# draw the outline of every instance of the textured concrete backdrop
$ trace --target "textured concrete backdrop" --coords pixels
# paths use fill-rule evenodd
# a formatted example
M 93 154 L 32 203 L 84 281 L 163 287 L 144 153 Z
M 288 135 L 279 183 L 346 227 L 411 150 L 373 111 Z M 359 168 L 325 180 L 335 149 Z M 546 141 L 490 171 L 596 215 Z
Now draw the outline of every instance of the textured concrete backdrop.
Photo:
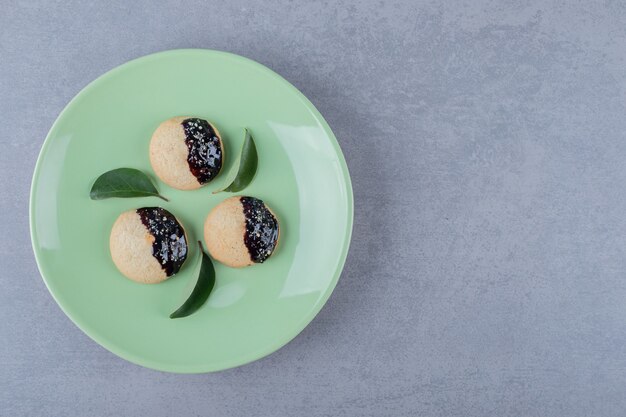
M 430 2 L 371 0 L 358 2 L 134 1 L 87 2 L 1 0 L 0 18 L 0 416 L 257 416 L 625 416 L 626 404 L 626 6 L 620 1 L 591 2 L 493 1 Z M 356 202 L 354 237 L 344 273 L 326 307 L 301 335 L 275 354 L 244 367 L 215 374 L 184 376 L 147 370 L 121 360 L 91 341 L 66 318 L 48 293 L 37 271 L 29 240 L 28 199 L 32 170 L 45 134 L 62 108 L 83 86 L 106 71 L 133 58 L 158 51 L 186 47 L 221 49 L 250 57 L 274 69 L 304 92 L 327 119 L 343 148 L 352 176 Z

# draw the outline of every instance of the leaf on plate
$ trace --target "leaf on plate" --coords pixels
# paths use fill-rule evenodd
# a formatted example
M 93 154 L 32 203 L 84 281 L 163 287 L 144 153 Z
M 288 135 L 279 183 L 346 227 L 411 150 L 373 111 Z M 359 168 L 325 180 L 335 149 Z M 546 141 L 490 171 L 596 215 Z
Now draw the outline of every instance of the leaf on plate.
M 201 259 L 201 265 L 197 282 L 193 290 L 187 300 L 174 312 L 170 316 L 171 319 L 185 317 L 190 315 L 197 311 L 205 302 L 208 298 L 215 284 L 215 272 L 213 264 L 209 256 L 205 254 L 201 242 L 197 241 L 200 247 Z
M 141 171 L 133 168 L 119 168 L 107 172 L 99 176 L 94 183 L 90 192 L 90 196 L 92 200 L 98 200 L 116 197 L 120 198 L 143 197 L 149 197 L 151 196 L 158 197 L 166 201 L 170 200 L 160 195 L 149 177 Z
M 246 188 L 255 176 L 258 164 L 258 157 L 255 143 L 248 129 L 244 127 L 245 135 L 241 153 L 235 166 L 239 165 L 236 175 L 229 186 L 221 190 L 215 191 L 214 194 L 222 191 L 231 192 L 237 192 Z

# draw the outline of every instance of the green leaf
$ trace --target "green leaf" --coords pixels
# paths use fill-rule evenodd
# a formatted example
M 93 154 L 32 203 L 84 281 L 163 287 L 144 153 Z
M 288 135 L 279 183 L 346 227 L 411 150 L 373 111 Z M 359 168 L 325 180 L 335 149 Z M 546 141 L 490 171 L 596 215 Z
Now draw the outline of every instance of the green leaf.
M 208 298 L 215 284 L 215 272 L 213 264 L 209 256 L 205 254 L 201 242 L 198 240 L 202 260 L 198 279 L 194 288 L 187 300 L 183 303 L 184 304 L 169 316 L 173 319 L 185 317 L 190 315 L 197 311 L 205 302 Z
M 130 168 L 119 168 L 107 172 L 99 176 L 94 183 L 90 192 L 90 196 L 92 200 L 98 200 L 116 197 L 120 198 L 143 197 L 149 197 L 151 196 L 158 197 L 166 201 L 170 201 L 159 194 L 156 188 L 148 176 L 139 170 Z
M 249 130 L 245 127 L 245 137 L 240 156 L 238 160 L 239 164 L 237 173 L 231 184 L 224 189 L 213 192 L 215 193 L 223 191 L 232 192 L 237 192 L 246 188 L 255 176 L 258 164 L 258 156 L 254 140 L 251 135 Z

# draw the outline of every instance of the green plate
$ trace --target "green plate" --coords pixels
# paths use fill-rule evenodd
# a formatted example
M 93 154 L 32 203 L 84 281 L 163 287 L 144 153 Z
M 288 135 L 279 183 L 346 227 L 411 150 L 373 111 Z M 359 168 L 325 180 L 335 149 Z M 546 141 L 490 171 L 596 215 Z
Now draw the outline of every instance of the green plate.
M 228 53 L 205 50 L 174 50 L 135 59 L 103 75 L 80 92 L 61 113 L 46 138 L 34 172 L 30 204 L 31 237 L 37 262 L 47 287 L 64 312 L 89 336 L 112 352 L 132 362 L 158 370 L 187 373 L 210 372 L 238 366 L 270 354 L 289 342 L 315 317 L 333 291 L 342 270 L 350 242 L 353 216 L 353 198 L 347 166 L 333 133 L 319 112 L 298 90 L 274 72 L 253 61 Z M 212 208 L 232 193 L 211 194 L 227 182 L 227 174 L 242 143 L 244 126 L 250 128 L 258 147 L 259 165 L 255 179 L 242 194 L 264 199 L 277 215 L 281 225 L 281 243 L 269 261 L 243 269 L 232 269 L 215 262 L 217 282 L 208 302 L 191 317 L 173 320 L 167 317 L 183 303 L 195 284 L 198 266 L 196 245 L 192 245 L 189 259 L 177 275 L 161 284 L 141 285 L 122 277 L 109 257 L 108 239 L 112 223 L 123 210 L 159 205 L 171 211 L 183 222 L 191 242 L 202 238 L 203 221 Z M 213 121 L 223 136 L 226 158 L 223 173 L 202 189 L 192 191 L 177 191 L 156 180 L 149 162 L 148 147 L 151 134 L 161 121 L 178 115 L 194 115 Z M 98 201 L 89 200 L 90 186 L 101 173 L 119 167 L 139 168 L 149 174 L 170 203 L 156 198 L 113 199 Z

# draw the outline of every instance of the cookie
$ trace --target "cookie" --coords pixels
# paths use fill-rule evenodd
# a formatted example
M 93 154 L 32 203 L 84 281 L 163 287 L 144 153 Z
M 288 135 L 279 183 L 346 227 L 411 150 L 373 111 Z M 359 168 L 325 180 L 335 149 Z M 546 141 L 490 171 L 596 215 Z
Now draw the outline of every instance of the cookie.
M 224 155 L 222 139 L 218 130 L 206 120 L 192 117 L 175 117 L 165 121 L 159 125 L 152 135 L 149 150 L 150 161 L 154 171 L 161 180 L 170 186 L 182 190 L 191 190 L 199 188 L 212 180 L 218 175 L 222 168 Z
M 187 258 L 188 250 L 187 239 L 183 227 L 175 217 L 168 211 L 159 207 L 145 207 L 122 213 L 115 222 L 112 228 L 110 236 L 110 252 L 114 263 L 123 275 L 134 281 L 141 283 L 160 283 L 178 272 Z
M 270 257 L 277 247 L 279 239 L 279 224 L 275 215 L 263 201 L 253 197 L 238 196 L 228 198 L 216 206 L 207 216 L 204 226 L 204 236 L 206 246 L 211 256 L 216 260 L 228 266 L 239 268 L 252 265 L 256 263 L 262 263 Z

